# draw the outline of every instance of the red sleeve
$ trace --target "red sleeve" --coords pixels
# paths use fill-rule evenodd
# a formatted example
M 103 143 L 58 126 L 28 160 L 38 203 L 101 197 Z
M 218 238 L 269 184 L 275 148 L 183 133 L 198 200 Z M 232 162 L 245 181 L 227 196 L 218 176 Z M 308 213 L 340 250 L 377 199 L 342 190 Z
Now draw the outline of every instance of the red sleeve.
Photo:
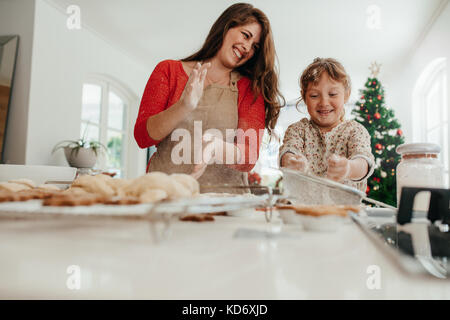
M 256 101 L 250 86 L 251 84 L 249 79 L 245 78 L 238 82 L 239 97 L 238 98 L 238 128 L 236 138 L 236 146 L 239 148 L 241 155 L 245 155 L 239 164 L 228 166 L 243 172 L 249 172 L 254 166 L 259 156 L 259 151 L 264 132 L 265 124 L 265 111 L 264 100 L 261 94 L 257 96 Z
M 170 86 L 169 85 L 169 63 L 167 60 L 161 62 L 156 66 L 149 79 L 146 86 L 142 97 L 138 115 L 134 129 L 134 136 L 136 141 L 140 148 L 146 148 L 158 144 L 160 141 L 155 140 L 150 137 L 147 130 L 147 121 L 149 117 L 157 114 L 165 110 L 168 106 Z

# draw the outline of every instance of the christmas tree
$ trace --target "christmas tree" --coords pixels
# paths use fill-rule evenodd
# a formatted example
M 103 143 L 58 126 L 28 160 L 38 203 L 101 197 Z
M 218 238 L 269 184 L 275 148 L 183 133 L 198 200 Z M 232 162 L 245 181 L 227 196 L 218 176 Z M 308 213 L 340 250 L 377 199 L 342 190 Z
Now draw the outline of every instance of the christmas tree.
M 397 206 L 396 191 L 396 167 L 401 158 L 395 151 L 397 146 L 404 143 L 404 137 L 399 123 L 394 117 L 394 111 L 385 106 L 384 90 L 377 77 L 380 69 L 380 65 L 376 63 L 372 63 L 370 69 L 372 73 L 365 84 L 365 88 L 360 90 L 361 98 L 356 104 L 356 108 L 352 112 L 356 121 L 362 124 L 368 131 L 371 137 L 371 142 L 372 152 L 375 158 L 375 170 L 372 176 L 368 180 L 368 186 L 366 192 L 368 197 L 385 203 L 393 206 Z

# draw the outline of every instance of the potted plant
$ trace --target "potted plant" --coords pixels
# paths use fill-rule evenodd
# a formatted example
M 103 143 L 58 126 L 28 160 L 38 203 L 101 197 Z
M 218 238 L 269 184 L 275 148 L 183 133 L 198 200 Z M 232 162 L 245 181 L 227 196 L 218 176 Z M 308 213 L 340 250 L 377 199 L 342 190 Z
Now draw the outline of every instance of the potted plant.
M 66 159 L 71 167 L 82 168 L 93 168 L 96 162 L 99 152 L 104 151 L 106 154 L 108 150 L 106 146 L 101 143 L 102 142 L 91 140 L 86 140 L 84 137 L 77 140 L 65 140 L 60 142 L 53 147 L 52 154 L 59 149 L 63 148 Z

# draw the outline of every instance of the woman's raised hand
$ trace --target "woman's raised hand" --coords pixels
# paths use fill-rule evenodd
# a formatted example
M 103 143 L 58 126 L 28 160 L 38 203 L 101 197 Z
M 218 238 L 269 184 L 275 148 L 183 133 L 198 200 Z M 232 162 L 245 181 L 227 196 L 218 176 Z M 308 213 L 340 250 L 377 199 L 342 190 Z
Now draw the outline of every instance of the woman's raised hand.
M 190 110 L 194 110 L 198 106 L 198 102 L 199 102 L 203 94 L 204 84 L 208 69 L 211 67 L 211 63 L 205 63 L 202 65 L 199 61 L 195 66 L 190 75 L 180 99 Z

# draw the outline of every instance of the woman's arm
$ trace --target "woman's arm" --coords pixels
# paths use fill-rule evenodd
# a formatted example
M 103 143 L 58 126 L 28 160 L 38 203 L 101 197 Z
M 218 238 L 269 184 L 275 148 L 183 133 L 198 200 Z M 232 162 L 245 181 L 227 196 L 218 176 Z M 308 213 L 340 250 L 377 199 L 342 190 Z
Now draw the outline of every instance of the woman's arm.
M 135 125 L 135 138 L 138 144 L 142 149 L 156 144 L 161 140 L 168 136 L 189 113 L 196 108 L 203 92 L 203 85 L 207 70 L 211 64 L 204 64 L 203 66 L 199 64 L 193 69 L 179 100 L 171 106 L 167 106 L 169 102 L 169 90 L 170 92 L 168 62 L 163 62 L 158 64 L 151 76 L 146 86 L 141 102 L 138 118 Z
M 175 129 L 176 129 L 180 122 L 182 122 L 193 109 L 180 99 L 174 104 L 165 110 L 153 116 L 148 117 L 146 122 L 146 126 L 147 132 L 151 139 L 155 141 L 161 141 L 166 137 Z
M 228 137 L 226 139 L 214 137 L 204 137 L 205 147 L 203 153 L 203 163 L 196 165 L 192 174 L 197 180 L 205 171 L 209 161 L 220 164 L 224 164 L 229 167 L 244 172 L 248 172 L 254 167 L 259 156 L 260 145 L 264 134 L 265 122 L 265 113 L 264 100 L 260 94 L 256 100 L 250 90 L 245 90 L 241 87 L 238 99 L 238 126 L 233 144 Z
M 259 95 L 255 100 L 252 91 L 247 89 L 244 95 L 243 93 L 238 101 L 238 129 L 237 131 L 234 145 L 239 158 L 237 164 L 228 164 L 227 166 L 243 172 L 249 172 L 255 165 L 259 157 L 259 152 L 265 128 L 265 109 L 263 96 Z
M 189 113 L 195 110 L 203 94 L 204 83 L 207 71 L 211 64 L 209 63 L 203 64 L 197 63 L 191 73 L 181 96 L 177 102 L 169 108 L 155 115 L 148 118 L 147 123 L 147 130 L 150 137 L 156 140 L 161 140 L 168 136 L 173 130 L 177 128 L 179 123 L 183 121 Z

